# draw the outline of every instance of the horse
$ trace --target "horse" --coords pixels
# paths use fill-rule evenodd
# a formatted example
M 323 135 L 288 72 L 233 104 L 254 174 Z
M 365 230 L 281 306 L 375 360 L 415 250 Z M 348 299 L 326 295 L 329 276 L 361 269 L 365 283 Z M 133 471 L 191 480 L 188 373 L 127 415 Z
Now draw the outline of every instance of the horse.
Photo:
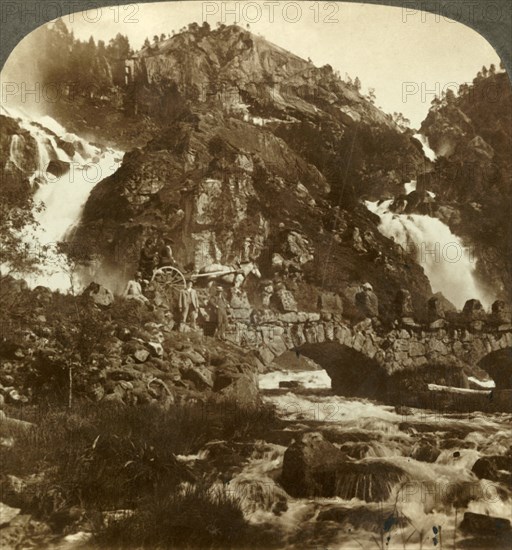
M 257 278 L 261 278 L 261 274 L 255 262 L 250 261 L 248 262 L 243 262 L 235 266 L 228 266 L 221 264 L 211 264 L 202 268 L 200 271 L 200 275 L 210 273 L 214 274 L 209 277 L 205 277 L 207 281 L 217 280 L 224 283 L 234 285 L 237 278 L 241 279 L 240 284 L 242 284 L 249 274 L 254 274 Z

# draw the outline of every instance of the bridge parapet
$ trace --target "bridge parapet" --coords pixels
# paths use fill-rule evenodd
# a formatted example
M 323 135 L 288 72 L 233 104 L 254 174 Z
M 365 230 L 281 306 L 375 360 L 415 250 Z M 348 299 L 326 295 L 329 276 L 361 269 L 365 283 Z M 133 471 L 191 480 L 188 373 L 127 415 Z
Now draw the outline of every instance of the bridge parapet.
M 334 342 L 363 354 L 367 358 L 374 361 L 388 373 L 411 367 L 420 367 L 430 363 L 442 362 L 454 357 L 467 364 L 477 364 L 486 354 L 512 346 L 512 325 L 483 324 L 478 330 L 473 326 L 454 325 L 448 322 L 442 326 L 434 327 L 430 324 L 420 325 L 400 325 L 386 332 L 374 327 L 372 320 L 367 319 L 355 325 L 348 324 L 340 315 L 322 314 L 314 312 L 300 312 L 278 313 L 266 311 L 255 324 L 237 323 L 236 330 L 226 333 L 229 341 L 253 351 L 262 368 L 268 366 L 276 357 L 289 350 L 299 350 L 304 344 L 321 344 L 327 342 Z

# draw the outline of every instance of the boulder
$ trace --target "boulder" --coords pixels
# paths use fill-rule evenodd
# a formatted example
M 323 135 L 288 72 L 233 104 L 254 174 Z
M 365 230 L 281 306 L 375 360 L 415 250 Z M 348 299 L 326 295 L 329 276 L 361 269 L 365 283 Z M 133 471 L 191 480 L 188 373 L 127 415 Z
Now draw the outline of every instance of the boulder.
M 408 480 L 407 474 L 399 467 L 383 460 L 369 459 L 365 459 L 359 463 L 350 462 L 346 462 L 337 468 L 336 473 L 336 477 L 335 494 L 345 500 L 350 500 L 354 498 L 368 502 L 383 502 L 387 501 L 395 489 L 397 485 L 402 484 Z
M 276 292 L 273 297 L 276 305 L 278 309 L 282 312 L 296 312 L 298 309 L 297 303 L 291 291 L 284 288 L 279 288 Z
M 477 460 L 473 466 L 472 471 L 479 479 L 485 479 L 508 484 L 512 486 L 512 456 L 485 456 Z
M 377 317 L 379 313 L 378 308 L 378 299 L 375 293 L 372 290 L 366 289 L 359 292 L 355 295 L 355 304 L 364 317 L 369 318 Z
M 182 356 L 186 357 L 191 360 L 193 364 L 200 365 L 205 364 L 206 361 L 204 357 L 200 353 L 193 349 L 187 349 L 181 352 Z
M 164 350 L 163 345 L 157 342 L 151 342 L 151 341 L 147 343 L 150 353 L 153 357 L 161 358 L 164 354 Z
M 437 459 L 440 454 L 440 450 L 435 446 L 428 441 L 424 440 L 421 440 L 414 445 L 411 453 L 411 457 L 416 460 L 421 462 L 434 463 Z
M 493 324 L 498 325 L 502 325 L 511 323 L 511 318 L 510 311 L 503 300 L 497 300 L 492 304 L 490 320 Z
M 480 301 L 476 299 L 471 299 L 466 301 L 462 312 L 462 316 L 464 320 L 468 322 L 475 321 L 481 321 L 485 319 L 486 315 L 485 311 Z
M 438 296 L 433 296 L 428 300 L 427 305 L 427 318 L 429 323 L 435 323 L 436 321 L 444 319 L 445 315 L 444 308 L 442 302 Z
M 345 455 L 336 447 L 324 438 L 320 432 L 309 432 L 301 435 L 289 446 L 284 455 L 281 479 L 281 484 L 290 495 L 296 498 L 322 496 L 331 497 L 336 495 L 336 470 L 345 461 Z
M 510 520 L 472 512 L 465 512 L 464 515 L 463 520 L 459 526 L 461 531 L 483 537 L 487 536 L 510 537 L 511 531 L 511 527 Z
M 27 514 L 18 514 L 10 520 L 8 524 L 1 526 L 0 533 L 0 548 L 4 549 L 25 548 L 29 546 L 41 546 L 43 540 L 48 541 L 51 536 L 51 532 L 47 524 L 34 521 L 31 520 L 31 516 Z
M 11 507 L 1 502 L 0 503 L 0 527 L 8 525 L 15 517 L 19 515 L 21 509 Z
M 179 368 L 182 378 L 185 380 L 189 380 L 194 383 L 198 390 L 211 389 L 213 388 L 214 384 L 213 376 L 211 371 L 207 368 L 203 366 L 199 365 L 194 365 L 190 366 L 184 366 Z
M 149 357 L 150 353 L 148 350 L 144 349 L 137 349 L 133 354 L 133 356 L 137 362 L 142 363 L 144 363 Z
M 70 168 L 70 163 L 65 161 L 59 160 L 51 160 L 47 166 L 46 171 L 51 174 L 58 178 L 59 178 L 68 173 Z
M 258 385 L 256 379 L 246 374 L 242 374 L 233 379 L 233 380 L 230 384 L 224 387 L 219 393 L 228 399 L 236 401 L 237 404 L 251 406 L 260 401 L 260 395 Z
M 75 154 L 76 150 L 74 145 L 72 142 L 66 141 L 60 137 L 58 135 L 55 139 L 57 146 L 61 149 L 72 159 Z
M 107 307 L 113 304 L 114 300 L 114 296 L 112 292 L 108 289 L 98 284 L 93 282 L 84 290 L 83 295 L 88 297 L 97 305 Z

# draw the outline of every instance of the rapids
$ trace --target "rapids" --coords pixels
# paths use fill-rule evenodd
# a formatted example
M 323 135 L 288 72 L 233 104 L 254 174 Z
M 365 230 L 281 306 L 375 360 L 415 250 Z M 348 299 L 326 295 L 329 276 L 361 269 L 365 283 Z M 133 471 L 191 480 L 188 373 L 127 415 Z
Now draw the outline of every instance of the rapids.
M 265 400 L 275 405 L 280 417 L 286 421 L 285 430 L 290 441 L 294 432 L 320 431 L 357 462 L 377 461 L 382 464 L 400 468 L 406 473 L 408 481 L 397 485 L 383 470 L 381 483 L 391 483 L 392 489 L 390 498 L 383 502 L 368 502 L 351 495 L 364 480 L 356 481 L 347 478 L 346 498 L 293 498 L 284 493 L 278 482 L 287 443 L 260 442 L 244 469 L 229 482 L 228 486 L 244 503 L 244 514 L 249 521 L 281 539 L 285 548 L 369 549 L 373 548 L 406 549 L 433 548 L 435 535 L 441 531 L 445 548 L 462 547 L 465 536 L 454 527 L 461 522 L 464 512 L 469 511 L 512 519 L 512 491 L 504 485 L 476 478 L 470 470 L 478 458 L 484 455 L 503 454 L 512 435 L 511 416 L 502 414 L 444 414 L 433 411 L 411 409 L 403 414 L 396 413 L 395 408 L 364 399 L 348 398 L 332 394 L 328 377 L 324 370 L 306 371 L 276 370 L 260 375 L 259 383 Z M 426 438 L 441 451 L 436 460 L 430 463 L 416 460 L 411 457 L 413 447 Z M 279 381 L 294 381 L 302 384 L 299 390 L 279 389 Z M 328 521 L 330 509 L 341 511 L 338 521 Z

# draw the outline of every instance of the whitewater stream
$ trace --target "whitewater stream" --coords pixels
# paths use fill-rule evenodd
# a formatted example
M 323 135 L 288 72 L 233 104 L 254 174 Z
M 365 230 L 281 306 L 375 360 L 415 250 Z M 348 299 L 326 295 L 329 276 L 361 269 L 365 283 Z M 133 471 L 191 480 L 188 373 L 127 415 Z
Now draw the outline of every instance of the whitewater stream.
M 22 129 L 26 130 L 35 141 L 37 149 L 36 170 L 29 175 L 30 182 L 34 189 L 34 202 L 44 207 L 35 211 L 35 216 L 38 226 L 35 231 L 27 231 L 23 237 L 31 252 L 40 258 L 40 272 L 26 277 L 27 283 L 32 287 L 43 285 L 53 290 L 67 291 L 80 289 L 80 279 L 70 269 L 65 257 L 57 251 L 58 242 L 64 242 L 79 222 L 83 208 L 88 197 L 95 185 L 118 170 L 124 153 L 108 147 L 99 147 L 68 131 L 50 116 L 34 117 L 16 109 L 2 107 L 2 114 L 15 119 Z M 24 135 L 12 135 L 10 150 L 10 161 L 20 169 L 26 172 L 26 145 Z M 51 162 L 57 162 L 62 172 L 56 175 L 47 170 Z
M 331 394 L 329 377 L 324 370 L 279 370 L 260 375 L 260 387 L 266 401 L 274 404 L 280 417 L 286 421 L 287 442 L 282 444 L 263 442 L 258 446 L 242 472 L 228 484 L 243 502 L 245 515 L 249 521 L 275 534 L 277 540 L 283 540 L 285 548 L 361 549 L 384 548 L 395 549 L 448 548 L 463 547 L 465 536 L 454 527 L 461 522 L 465 511 L 512 519 L 512 492 L 504 485 L 477 478 L 470 470 L 478 458 L 484 455 L 504 455 L 512 437 L 511 415 L 474 413 L 466 414 L 440 414 L 433 411 L 412 409 L 399 415 L 394 408 L 364 399 L 348 398 Z M 276 515 L 275 506 L 284 493 L 278 483 L 285 451 L 294 433 L 317 430 L 349 456 L 347 460 L 358 463 L 379 462 L 378 480 L 366 475 L 347 476 L 344 498 L 287 498 L 287 509 Z M 390 496 L 384 502 L 367 502 L 360 497 L 361 489 L 380 483 L 390 484 Z M 411 459 L 411 450 L 426 439 L 441 451 L 432 463 Z M 406 481 L 399 484 L 387 476 L 387 464 L 403 470 Z M 278 388 L 281 381 L 297 381 L 301 387 L 292 391 Z M 336 521 L 325 519 L 330 509 L 340 509 Z

